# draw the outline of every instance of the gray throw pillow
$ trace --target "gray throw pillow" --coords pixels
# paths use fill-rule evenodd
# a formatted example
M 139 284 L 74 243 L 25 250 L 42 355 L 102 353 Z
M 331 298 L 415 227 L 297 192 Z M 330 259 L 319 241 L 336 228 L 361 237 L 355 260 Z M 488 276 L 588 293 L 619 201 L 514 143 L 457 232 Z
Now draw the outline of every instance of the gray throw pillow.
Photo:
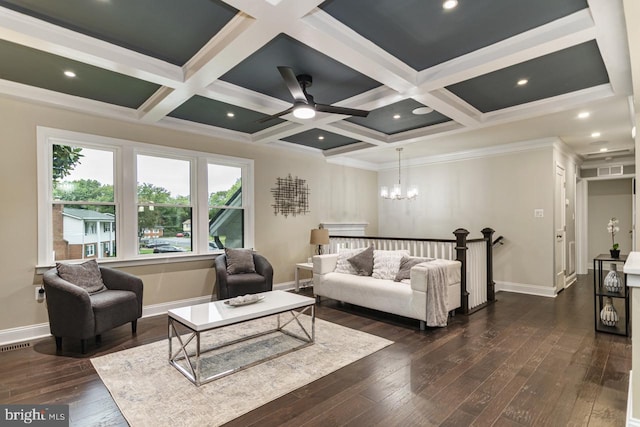
M 375 247 L 371 246 L 363 251 L 351 257 L 347 260 L 355 269 L 358 275 L 363 276 L 370 276 L 372 275 L 374 260 L 373 256 Z
M 418 264 L 429 261 L 433 261 L 433 258 L 414 257 L 408 256 L 403 256 L 400 263 L 400 267 L 398 272 L 395 277 L 394 281 L 399 282 L 405 279 L 410 279 L 410 272 L 411 268 Z
M 252 250 L 248 249 L 239 249 L 225 248 L 227 271 L 228 275 L 247 273 L 256 273 Z
M 56 266 L 59 276 L 64 280 L 84 289 L 90 294 L 94 294 L 103 291 L 107 289 L 103 282 L 98 264 L 95 259 L 93 259 L 80 264 L 69 264 L 57 263 Z

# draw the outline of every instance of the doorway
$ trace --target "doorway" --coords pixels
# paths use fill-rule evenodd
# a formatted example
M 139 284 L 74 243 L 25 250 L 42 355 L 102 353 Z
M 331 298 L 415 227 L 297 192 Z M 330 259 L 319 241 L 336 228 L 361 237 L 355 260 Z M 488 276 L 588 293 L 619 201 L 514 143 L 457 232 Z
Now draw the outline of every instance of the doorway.
M 628 175 L 614 178 L 589 178 L 581 180 L 577 185 L 578 207 L 578 219 L 577 223 L 578 233 L 578 274 L 587 274 L 589 269 L 593 268 L 592 262 L 593 258 L 600 254 L 607 254 L 612 245 L 612 237 L 607 230 L 607 224 L 612 217 L 618 218 L 620 231 L 616 234 L 614 239 L 620 246 L 621 253 L 627 254 L 634 249 L 633 242 L 635 209 L 634 196 L 634 178 Z

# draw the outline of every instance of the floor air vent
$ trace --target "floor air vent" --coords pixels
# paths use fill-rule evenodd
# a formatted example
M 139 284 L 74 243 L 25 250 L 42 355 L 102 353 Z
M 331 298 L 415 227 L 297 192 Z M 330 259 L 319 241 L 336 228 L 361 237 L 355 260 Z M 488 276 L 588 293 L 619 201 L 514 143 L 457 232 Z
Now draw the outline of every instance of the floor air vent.
M 0 353 L 31 347 L 31 343 L 29 342 L 22 342 L 24 343 L 19 343 L 15 344 L 7 345 L 0 347 Z

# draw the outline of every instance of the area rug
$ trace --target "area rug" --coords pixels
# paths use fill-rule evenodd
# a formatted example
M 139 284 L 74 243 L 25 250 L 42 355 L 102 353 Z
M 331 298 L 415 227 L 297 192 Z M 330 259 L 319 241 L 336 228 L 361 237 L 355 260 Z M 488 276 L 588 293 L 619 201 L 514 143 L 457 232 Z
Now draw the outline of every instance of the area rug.
M 179 425 L 184 426 L 218 426 L 377 351 L 393 343 L 388 340 L 321 320 L 315 319 L 316 340 L 314 344 L 197 387 L 175 368 L 168 363 L 168 341 L 165 340 L 91 359 L 93 365 L 129 424 L 135 426 Z M 224 328 L 202 335 L 203 347 L 211 346 L 274 328 L 275 316 Z M 246 356 L 250 358 L 272 346 L 280 348 L 287 345 L 281 334 L 274 336 L 267 335 L 224 350 L 215 355 L 216 360 L 207 363 L 219 363 L 222 367 L 231 358 Z M 301 316 L 303 324 L 310 326 L 310 316 Z M 287 327 L 294 333 L 297 326 L 294 322 Z

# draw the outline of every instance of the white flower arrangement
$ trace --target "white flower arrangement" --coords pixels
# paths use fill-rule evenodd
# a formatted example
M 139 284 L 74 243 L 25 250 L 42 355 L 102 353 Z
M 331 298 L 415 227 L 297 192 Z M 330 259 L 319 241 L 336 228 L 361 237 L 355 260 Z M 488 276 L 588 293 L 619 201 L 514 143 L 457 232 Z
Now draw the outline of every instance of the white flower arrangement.
M 619 220 L 615 217 L 612 217 L 609 221 L 607 227 L 607 231 L 611 234 L 612 242 L 612 249 L 616 251 L 619 247 L 619 243 L 615 243 L 615 234 L 620 231 L 618 224 L 619 224 Z

